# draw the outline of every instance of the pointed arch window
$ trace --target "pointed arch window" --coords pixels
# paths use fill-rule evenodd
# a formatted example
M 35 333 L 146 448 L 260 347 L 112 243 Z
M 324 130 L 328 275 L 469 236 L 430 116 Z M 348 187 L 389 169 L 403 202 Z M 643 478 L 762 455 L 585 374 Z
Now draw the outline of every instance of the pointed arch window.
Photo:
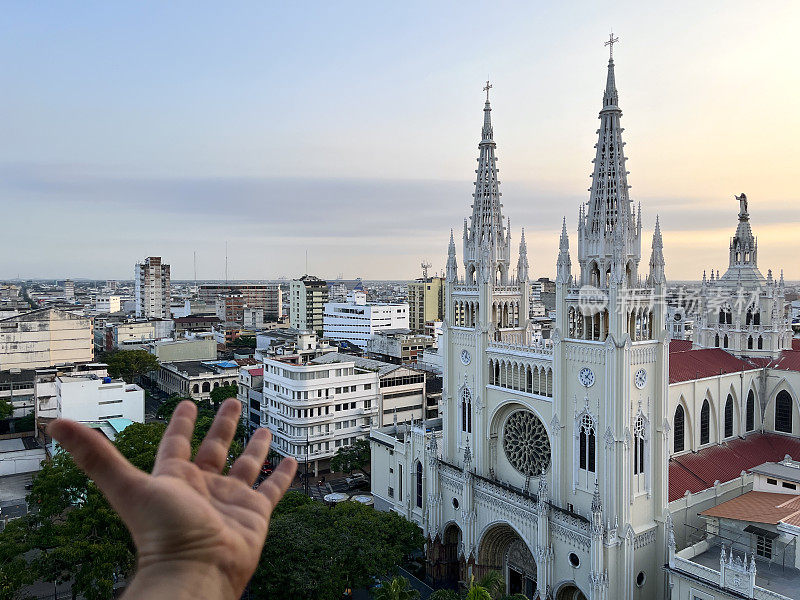
M 775 430 L 781 432 L 788 433 L 792 433 L 792 408 L 793 400 L 790 394 L 786 390 L 782 390 L 776 395 L 775 408 Z
M 755 402 L 754 393 L 751 389 L 748 394 L 746 406 L 746 426 L 745 428 L 747 432 L 754 430 Z
M 640 414 L 636 419 L 634 429 L 634 475 L 642 474 L 645 470 L 645 425 L 643 417 Z
M 715 347 L 719 347 L 720 345 L 720 339 L 718 334 L 716 334 L 715 337 L 715 344 L 714 342 Z
M 472 431 L 472 396 L 469 388 L 465 387 L 462 391 L 461 398 L 461 412 L 462 418 L 461 420 L 462 432 L 471 433 Z
M 596 437 L 594 424 L 594 420 L 590 415 L 585 413 L 581 418 L 580 423 L 579 446 L 579 468 L 588 472 L 596 473 Z
M 728 348 L 729 342 L 727 334 L 725 334 L 723 338 L 723 346 L 724 348 Z
M 416 505 L 418 508 L 422 508 L 423 492 L 423 471 L 421 462 L 417 461 L 415 466 L 416 472 L 416 483 L 415 487 Z
M 673 450 L 675 453 L 683 451 L 685 446 L 685 412 L 682 405 L 678 404 L 675 413 L 673 427 Z
M 763 349 L 763 339 L 760 335 L 758 338 L 758 342 L 757 343 L 758 349 Z
M 733 436 L 734 424 L 734 420 L 733 399 L 730 393 L 727 397 L 725 406 L 724 411 L 724 437 L 728 438 Z
M 700 415 L 700 445 L 708 444 L 710 441 L 710 405 L 707 399 L 703 403 Z
M 753 337 L 749 335 L 747 345 L 748 349 L 753 349 Z

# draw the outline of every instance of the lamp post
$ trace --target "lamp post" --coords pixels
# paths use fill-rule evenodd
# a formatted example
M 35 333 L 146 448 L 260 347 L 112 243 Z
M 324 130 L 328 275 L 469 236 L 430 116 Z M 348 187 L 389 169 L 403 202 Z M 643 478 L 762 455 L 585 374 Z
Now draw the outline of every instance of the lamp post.
M 309 494 L 309 479 L 308 475 L 309 459 L 309 429 L 307 426 L 306 432 L 305 465 L 305 492 L 308 497 Z

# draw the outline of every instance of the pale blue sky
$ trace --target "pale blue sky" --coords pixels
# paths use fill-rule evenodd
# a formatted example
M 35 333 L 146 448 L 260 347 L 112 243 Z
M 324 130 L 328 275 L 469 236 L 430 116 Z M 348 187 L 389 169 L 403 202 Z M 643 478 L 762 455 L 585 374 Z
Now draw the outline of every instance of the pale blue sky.
M 534 275 L 552 275 L 561 215 L 574 233 L 578 204 L 586 199 L 607 57 L 603 42 L 612 26 L 622 40 L 615 52 L 633 198 L 642 201 L 647 225 L 661 213 L 669 277 L 696 278 L 703 267 L 725 269 L 728 237 L 736 227 L 734 193 L 747 192 L 763 270 L 784 267 L 788 277 L 800 278 L 797 256 L 800 228 L 797 183 L 800 75 L 796 35 L 800 4 L 786 2 L 720 2 L 618 3 L 446 2 L 390 3 L 8 2 L 0 20 L 0 199 L 5 227 L 0 243 L 0 276 L 130 278 L 137 258 L 161 254 L 179 279 L 192 277 L 192 252 L 197 250 L 199 278 L 222 277 L 224 242 L 229 240 L 230 274 L 234 279 L 300 275 L 309 250 L 309 270 L 322 276 L 413 278 L 423 257 L 442 269 L 450 227 L 459 230 L 469 207 L 482 114 L 483 82 L 490 76 L 505 212 L 511 217 L 514 240 L 525 225 Z

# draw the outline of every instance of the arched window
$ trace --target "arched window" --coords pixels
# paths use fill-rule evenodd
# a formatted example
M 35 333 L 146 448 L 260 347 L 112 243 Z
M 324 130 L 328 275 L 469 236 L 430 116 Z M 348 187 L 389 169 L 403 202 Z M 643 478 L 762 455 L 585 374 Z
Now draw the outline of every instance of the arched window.
M 752 307 L 748 307 L 746 314 L 746 324 L 747 326 L 751 325 L 752 321 L 753 314 L 752 313 Z
M 732 437 L 734 428 L 733 399 L 730 393 L 727 398 L 724 410 L 724 437 L 727 438 Z
M 754 416 L 755 410 L 754 393 L 751 389 L 748 394 L 746 406 L 746 431 L 750 431 L 754 430 Z
M 640 414 L 636 419 L 634 427 L 634 475 L 642 474 L 645 470 L 645 425 L 643 417 Z
M 422 508 L 423 492 L 423 471 L 421 462 L 417 461 L 415 466 L 416 470 L 416 505 L 418 508 Z
M 725 334 L 723 338 L 723 347 L 726 348 L 727 348 L 729 343 L 727 334 Z
M 763 349 L 763 339 L 760 335 L 758 338 L 758 344 L 757 342 L 758 349 Z
M 205 392 L 210 392 L 211 386 L 210 388 L 210 383 L 207 381 L 202 384 L 202 391 Z
M 674 429 L 674 452 L 679 452 L 683 451 L 685 442 L 684 438 L 685 434 L 685 412 L 682 405 L 679 403 L 675 411 L 673 431 Z
M 217 381 L 215 381 L 213 385 L 214 389 L 220 388 L 219 387 L 219 382 Z
M 790 394 L 786 390 L 782 390 L 776 395 L 775 408 L 775 430 L 781 432 L 792 433 L 792 406 L 793 400 Z
M 192 388 L 193 393 L 199 393 L 199 386 L 198 384 L 194 384 Z
M 716 334 L 715 337 L 715 347 L 719 347 L 720 343 L 720 339 L 718 334 Z
M 596 472 L 595 462 L 596 456 L 596 438 L 594 426 L 594 422 L 590 415 L 584 414 L 581 420 L 580 426 L 579 447 L 579 468 L 593 473 Z
M 707 398 L 702 405 L 700 417 L 700 445 L 708 444 L 710 440 L 710 405 Z
M 465 387 L 462 392 L 461 402 L 462 416 L 462 432 L 471 433 L 472 418 L 471 401 L 471 393 L 469 389 Z
M 747 345 L 748 349 L 753 349 L 753 337 L 749 335 Z

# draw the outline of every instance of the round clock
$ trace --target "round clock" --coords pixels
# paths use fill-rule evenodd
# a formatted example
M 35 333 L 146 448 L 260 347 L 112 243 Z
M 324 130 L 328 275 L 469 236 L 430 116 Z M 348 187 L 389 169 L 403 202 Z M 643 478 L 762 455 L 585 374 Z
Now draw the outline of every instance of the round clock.
M 593 371 L 589 367 L 584 367 L 579 371 L 578 378 L 580 383 L 587 388 L 592 386 L 594 384 L 595 378 Z
M 639 369 L 635 374 L 634 378 L 634 382 L 637 388 L 642 389 L 645 385 L 647 381 L 647 372 L 643 369 Z
M 465 365 L 469 365 L 471 361 L 471 356 L 468 350 L 464 349 L 463 349 L 460 354 L 461 362 Z

